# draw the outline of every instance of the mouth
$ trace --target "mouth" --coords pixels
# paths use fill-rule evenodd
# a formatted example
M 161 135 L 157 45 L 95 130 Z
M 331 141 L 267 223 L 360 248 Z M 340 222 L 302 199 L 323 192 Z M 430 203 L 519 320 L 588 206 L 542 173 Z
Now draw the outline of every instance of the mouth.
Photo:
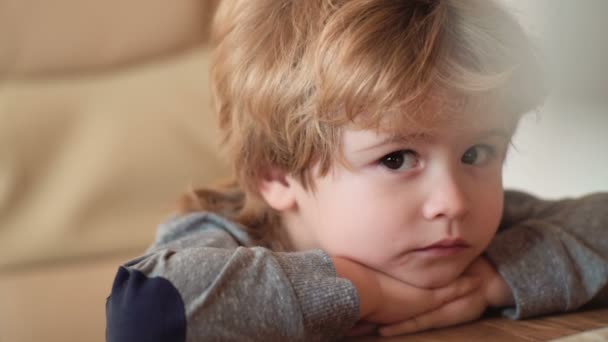
M 426 256 L 432 256 L 436 257 L 443 256 L 451 256 L 462 252 L 466 250 L 471 247 L 465 240 L 458 238 L 454 238 L 450 239 L 444 239 L 430 245 L 420 248 L 412 250 L 414 252 Z

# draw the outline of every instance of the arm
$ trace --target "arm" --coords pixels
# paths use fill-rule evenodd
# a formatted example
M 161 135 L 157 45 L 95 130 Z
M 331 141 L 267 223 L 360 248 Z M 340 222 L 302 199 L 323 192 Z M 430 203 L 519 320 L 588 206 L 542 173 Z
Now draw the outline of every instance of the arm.
M 359 318 L 378 323 L 399 321 L 428 310 L 475 290 L 480 282 L 474 277 L 465 277 L 444 288 L 432 290 L 418 289 L 352 261 L 337 257 L 331 258 L 320 250 L 294 253 L 276 253 L 261 247 L 248 247 L 247 235 L 235 225 L 214 214 L 195 214 L 173 220 L 169 225 L 161 226 L 159 237 L 146 255 L 129 262 L 119 269 L 107 305 L 107 341 L 125 341 L 144 340 L 149 341 L 215 339 L 241 339 L 245 336 L 257 340 L 288 340 L 292 341 L 331 340 L 346 334 Z
M 260 247 L 244 247 L 246 237 L 235 226 L 212 214 L 195 214 L 173 220 L 161 227 L 159 237 L 147 254 L 120 267 L 106 305 L 107 315 L 107 341 L 189 341 L 205 339 L 304 340 L 322 340 L 335 338 L 347 332 L 358 319 L 358 300 L 356 290 L 348 280 L 337 278 L 330 258 L 320 251 L 297 253 L 276 253 Z
M 504 314 L 512 318 L 523 318 L 536 315 L 574 310 L 586 304 L 605 300 L 608 293 L 608 194 L 594 194 L 575 199 L 568 199 L 556 201 L 544 201 L 523 192 L 505 192 L 505 208 L 500 231 L 487 250 L 486 254 L 488 258 L 511 289 L 516 306 L 504 310 Z

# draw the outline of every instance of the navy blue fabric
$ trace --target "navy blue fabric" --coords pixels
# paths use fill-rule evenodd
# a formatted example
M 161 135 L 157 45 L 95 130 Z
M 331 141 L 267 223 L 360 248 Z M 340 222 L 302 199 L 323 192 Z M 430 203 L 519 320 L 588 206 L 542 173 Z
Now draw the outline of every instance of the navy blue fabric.
M 168 280 L 158 277 L 148 278 L 141 272 L 120 267 L 115 278 L 111 293 L 106 302 L 106 342 L 133 342 L 137 341 L 154 342 L 165 342 L 169 341 L 182 342 L 186 340 L 186 320 L 184 304 L 179 292 Z

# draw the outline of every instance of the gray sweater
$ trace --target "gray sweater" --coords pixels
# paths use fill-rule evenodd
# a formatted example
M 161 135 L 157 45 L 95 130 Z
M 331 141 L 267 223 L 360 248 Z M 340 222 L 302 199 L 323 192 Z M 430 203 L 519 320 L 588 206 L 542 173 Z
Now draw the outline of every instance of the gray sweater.
M 145 255 L 125 263 L 119 269 L 106 305 L 107 324 L 106 337 L 108 341 L 313 341 L 336 339 L 344 335 L 358 320 L 359 305 L 357 293 L 350 281 L 337 277 L 329 256 L 321 250 L 303 252 L 281 253 L 254 246 L 239 225 L 212 213 L 195 213 L 170 219 L 159 227 L 156 240 Z M 516 303 L 516 307 L 503 309 L 503 314 L 514 319 L 555 312 L 574 310 L 588 303 L 608 304 L 608 194 L 596 194 L 577 199 L 545 201 L 520 192 L 506 192 L 504 213 L 499 232 L 485 253 L 512 289 Z

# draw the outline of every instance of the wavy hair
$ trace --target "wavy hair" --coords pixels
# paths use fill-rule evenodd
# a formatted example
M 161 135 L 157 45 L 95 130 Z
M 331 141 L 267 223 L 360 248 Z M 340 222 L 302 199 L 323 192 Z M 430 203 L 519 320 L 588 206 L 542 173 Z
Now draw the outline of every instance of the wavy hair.
M 217 211 L 243 224 L 259 244 L 280 250 L 284 243 L 278 214 L 265 204 L 258 192 L 258 182 L 267 166 L 278 168 L 294 176 L 306 187 L 313 188 L 311 171 L 313 165 L 319 165 L 320 175 L 326 174 L 334 162 L 340 161 L 340 136 L 345 126 L 380 129 L 428 127 L 457 111 L 429 111 L 424 109 L 437 98 L 436 93 L 449 94 L 457 100 L 460 112 L 481 105 L 513 118 L 514 125 L 521 115 L 537 107 L 544 98 L 539 65 L 528 40 L 520 25 L 507 11 L 491 0 L 227 0 L 221 2 L 214 19 L 212 42 L 214 49 L 211 76 L 213 96 L 225 147 L 234 171 L 234 178 L 223 186 L 193 191 L 181 200 L 182 212 L 201 210 Z

